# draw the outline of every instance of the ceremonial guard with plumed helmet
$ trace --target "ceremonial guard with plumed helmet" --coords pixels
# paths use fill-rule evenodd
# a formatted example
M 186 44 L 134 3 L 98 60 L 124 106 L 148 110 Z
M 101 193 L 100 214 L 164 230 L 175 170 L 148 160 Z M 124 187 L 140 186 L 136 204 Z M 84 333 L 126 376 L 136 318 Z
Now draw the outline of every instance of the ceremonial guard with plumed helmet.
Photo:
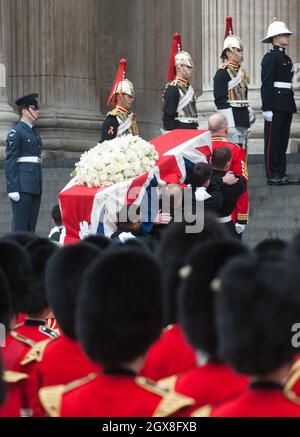
M 181 39 L 181 35 L 178 33 L 174 33 L 168 73 L 168 82 L 165 88 L 163 99 L 164 103 L 163 110 L 163 126 L 165 131 L 170 131 L 176 129 L 198 129 L 198 118 L 196 106 L 196 99 L 194 91 L 190 83 L 194 67 L 194 66 L 191 56 L 188 52 L 182 50 Z
M 113 108 L 107 115 L 103 123 L 102 128 L 101 142 L 115 138 L 115 137 L 130 133 L 134 135 L 138 135 L 138 129 L 135 114 L 130 111 L 135 97 L 133 84 L 127 79 L 126 74 L 127 60 L 122 58 L 119 62 L 119 66 L 114 83 L 107 102 L 107 106 L 112 106 Z
M 238 144 L 241 146 L 246 146 L 247 134 L 251 124 L 255 122 L 255 113 L 249 105 L 248 96 L 248 87 L 250 80 L 248 74 L 242 67 L 242 63 L 244 58 L 242 41 L 238 36 L 233 33 L 232 21 L 232 17 L 226 17 L 226 25 L 225 36 L 221 58 L 223 62 L 217 71 L 214 77 L 214 88 L 213 88 L 215 103 L 218 112 L 222 113 L 227 119 L 229 128 L 228 137 L 228 141 Z

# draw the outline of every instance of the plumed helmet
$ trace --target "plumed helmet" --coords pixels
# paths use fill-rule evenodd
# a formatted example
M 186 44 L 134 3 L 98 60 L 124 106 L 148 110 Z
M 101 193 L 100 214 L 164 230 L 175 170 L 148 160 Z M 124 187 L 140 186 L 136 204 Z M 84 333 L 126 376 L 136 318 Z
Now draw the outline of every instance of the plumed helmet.
M 173 35 L 171 53 L 169 63 L 168 73 L 167 80 L 171 81 L 175 79 L 175 67 L 179 65 L 186 65 L 193 68 L 194 66 L 191 56 L 188 52 L 182 50 L 182 47 L 181 36 L 178 32 Z
M 119 93 L 127 94 L 133 97 L 134 97 L 134 88 L 132 83 L 126 78 L 127 60 L 123 58 L 119 61 L 119 66 L 118 70 L 116 74 L 115 80 L 109 96 L 107 102 L 107 106 L 114 106 L 115 102 L 115 95 Z
M 125 80 L 120 81 L 117 86 L 116 89 L 115 94 L 121 93 L 131 95 L 129 96 L 135 97 L 133 84 L 127 79 L 123 79 Z
M 284 34 L 288 35 L 292 35 L 293 33 L 289 30 L 284 22 L 278 21 L 274 19 L 273 23 L 270 24 L 268 28 L 267 35 L 261 42 L 264 43 L 272 43 L 272 41 L 273 37 Z
M 232 18 L 233 17 L 229 16 L 226 19 L 226 27 L 224 37 L 224 41 L 222 53 L 221 57 L 223 58 L 226 50 L 230 50 L 237 49 L 243 50 L 243 47 L 241 39 L 236 35 L 234 34 L 233 29 L 232 22 Z

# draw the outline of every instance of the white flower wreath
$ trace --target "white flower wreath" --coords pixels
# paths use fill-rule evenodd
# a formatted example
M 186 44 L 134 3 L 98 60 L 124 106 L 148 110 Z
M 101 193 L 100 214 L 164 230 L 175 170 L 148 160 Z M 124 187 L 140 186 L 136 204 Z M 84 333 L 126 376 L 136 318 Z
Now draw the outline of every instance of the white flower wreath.
M 159 156 L 154 146 L 140 137 L 129 134 L 98 144 L 93 148 L 87 151 L 82 154 L 79 162 L 75 164 L 75 168 L 72 174 L 75 178 L 76 185 L 87 185 L 88 187 L 107 186 L 127 180 L 141 175 L 151 170 L 154 166 Z

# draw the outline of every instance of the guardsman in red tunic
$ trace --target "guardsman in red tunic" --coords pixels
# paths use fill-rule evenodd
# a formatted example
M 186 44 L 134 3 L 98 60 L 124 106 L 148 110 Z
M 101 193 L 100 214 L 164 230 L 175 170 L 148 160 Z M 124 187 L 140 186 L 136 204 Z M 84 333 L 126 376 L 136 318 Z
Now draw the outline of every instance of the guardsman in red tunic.
M 186 223 L 175 223 L 168 227 L 163 233 L 158 255 L 164 271 L 165 291 L 165 316 L 164 325 L 167 326 L 171 325 L 171 328 L 165 330 L 158 341 L 154 343 L 147 353 L 145 362 L 142 371 L 143 375 L 156 380 L 168 377 L 185 371 L 195 367 L 196 363 L 196 358 L 195 353 L 186 340 L 178 321 L 177 306 L 178 290 L 180 286 L 180 278 L 178 274 L 179 269 L 184 266 L 186 254 L 193 249 L 196 244 L 201 243 L 207 240 L 214 240 L 229 237 L 228 230 L 212 216 L 205 214 L 204 221 L 204 229 L 201 233 L 191 234 L 186 232 Z
M 50 416 L 80 417 L 129 417 L 166 416 L 174 414 L 195 403 L 192 399 L 161 388 L 156 383 L 138 375 L 143 363 L 146 351 L 159 335 L 162 327 L 162 286 L 160 266 L 150 253 L 146 253 L 140 248 L 122 246 L 108 251 L 95 261 L 85 273 L 78 302 L 77 321 L 78 335 L 84 350 L 91 360 L 103 366 L 103 371 L 93 374 L 69 384 L 43 388 L 39 392 L 42 405 Z
M 300 310 L 299 287 L 300 275 L 298 267 L 293 262 L 293 258 L 279 259 L 251 254 L 232 261 L 223 269 L 214 285 L 216 291 L 217 327 L 219 338 L 220 353 L 233 367 L 239 373 L 250 376 L 251 382 L 247 390 L 227 402 L 198 411 L 198 415 L 210 413 L 212 417 L 300 417 L 300 407 L 284 386 L 297 351 L 294 347 L 291 340 L 291 328 L 299 316 Z
M 5 371 L 10 371 L 28 375 L 29 376 L 33 368 L 34 364 L 31 359 L 31 355 L 40 351 L 40 342 L 51 339 L 56 338 L 57 334 L 46 326 L 46 318 L 49 310 L 44 283 L 44 273 L 47 261 L 54 251 L 58 249 L 56 244 L 47 239 L 40 238 L 33 241 L 26 246 L 32 266 L 32 276 L 22 310 L 26 315 L 25 322 L 11 330 L 6 339 L 6 346 L 3 350 L 3 355 Z M 28 400 L 28 378 L 22 378 L 18 378 L 13 386 L 14 390 L 19 390 L 21 398 L 21 410 L 18 415 L 31 415 Z M 10 396 L 10 391 L 8 391 L 8 405 L 11 405 Z M 22 262 L 19 257 L 18 262 Z
M 213 152 L 216 148 L 225 146 L 231 149 L 232 155 L 232 161 L 230 169 L 233 173 L 244 178 L 248 182 L 248 174 L 245 150 L 237 145 L 228 141 L 227 139 L 228 127 L 228 123 L 226 117 L 221 114 L 215 114 L 210 117 L 208 122 L 212 137 L 212 146 Z M 232 221 L 236 224 L 236 230 L 240 235 L 244 230 L 244 226 L 248 223 L 249 201 L 248 190 L 246 190 L 240 197 L 232 214 Z
M 207 404 L 219 402 L 238 394 L 246 389 L 248 384 L 248 379 L 235 373 L 228 365 L 223 362 L 218 353 L 218 341 L 215 328 L 215 313 L 214 306 L 215 296 L 211 284 L 222 267 L 228 260 L 241 255 L 247 252 L 246 248 L 238 241 L 214 241 L 205 243 L 193 251 L 187 260 L 187 265 L 181 269 L 182 283 L 179 306 L 179 318 L 185 334 L 189 342 L 194 348 L 197 358 L 197 366 L 181 374 L 159 381 L 165 387 L 174 389 L 178 392 L 196 400 L 195 406 L 199 407 Z
M 147 353 L 144 365 L 141 371 L 141 374 L 156 381 L 162 378 L 170 377 L 175 374 L 196 367 L 196 357 L 195 352 L 187 342 L 179 324 L 171 324 L 166 327 L 158 340 L 152 345 Z
M 2 350 L 1 348 L 5 346 L 5 341 L 6 331 L 8 331 L 10 322 L 11 314 L 11 302 L 9 294 L 8 282 L 4 271 L 0 265 L 0 416 L 1 418 L 3 414 L 3 410 L 1 407 L 5 402 L 6 390 L 4 376 L 2 358 Z
M 52 258 L 47 266 L 46 275 L 47 293 L 49 304 L 55 315 L 61 331 L 61 335 L 56 339 L 44 342 L 43 350 L 32 359 L 37 361 L 37 362 L 31 374 L 29 383 L 30 387 L 30 403 L 34 416 L 39 416 L 43 414 L 43 410 L 38 399 L 38 390 L 44 386 L 50 386 L 60 384 L 66 384 L 76 379 L 82 378 L 91 373 L 98 370 L 100 366 L 91 362 L 88 357 L 84 354 L 76 336 L 75 325 L 75 315 L 80 284 L 84 271 L 101 253 L 100 248 L 84 241 L 79 244 L 66 246 L 59 250 Z M 59 362 L 59 368 L 56 366 Z

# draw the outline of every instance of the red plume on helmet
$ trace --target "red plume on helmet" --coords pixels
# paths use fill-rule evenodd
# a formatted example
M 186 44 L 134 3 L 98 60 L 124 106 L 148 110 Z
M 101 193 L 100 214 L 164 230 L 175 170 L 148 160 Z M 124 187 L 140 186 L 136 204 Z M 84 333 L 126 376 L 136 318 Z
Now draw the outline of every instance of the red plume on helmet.
M 114 106 L 114 97 L 116 93 L 118 86 L 119 83 L 126 78 L 126 72 L 127 60 L 123 58 L 119 61 L 119 66 L 118 70 L 116 74 L 115 80 L 109 96 L 107 102 L 107 106 Z
M 226 19 L 226 26 L 225 30 L 224 39 L 228 36 L 233 34 L 233 33 L 232 17 L 231 16 L 227 16 Z
M 175 55 L 182 50 L 181 41 L 181 36 L 178 32 L 173 35 L 173 39 L 171 52 L 168 72 L 167 81 L 171 81 L 175 79 Z

